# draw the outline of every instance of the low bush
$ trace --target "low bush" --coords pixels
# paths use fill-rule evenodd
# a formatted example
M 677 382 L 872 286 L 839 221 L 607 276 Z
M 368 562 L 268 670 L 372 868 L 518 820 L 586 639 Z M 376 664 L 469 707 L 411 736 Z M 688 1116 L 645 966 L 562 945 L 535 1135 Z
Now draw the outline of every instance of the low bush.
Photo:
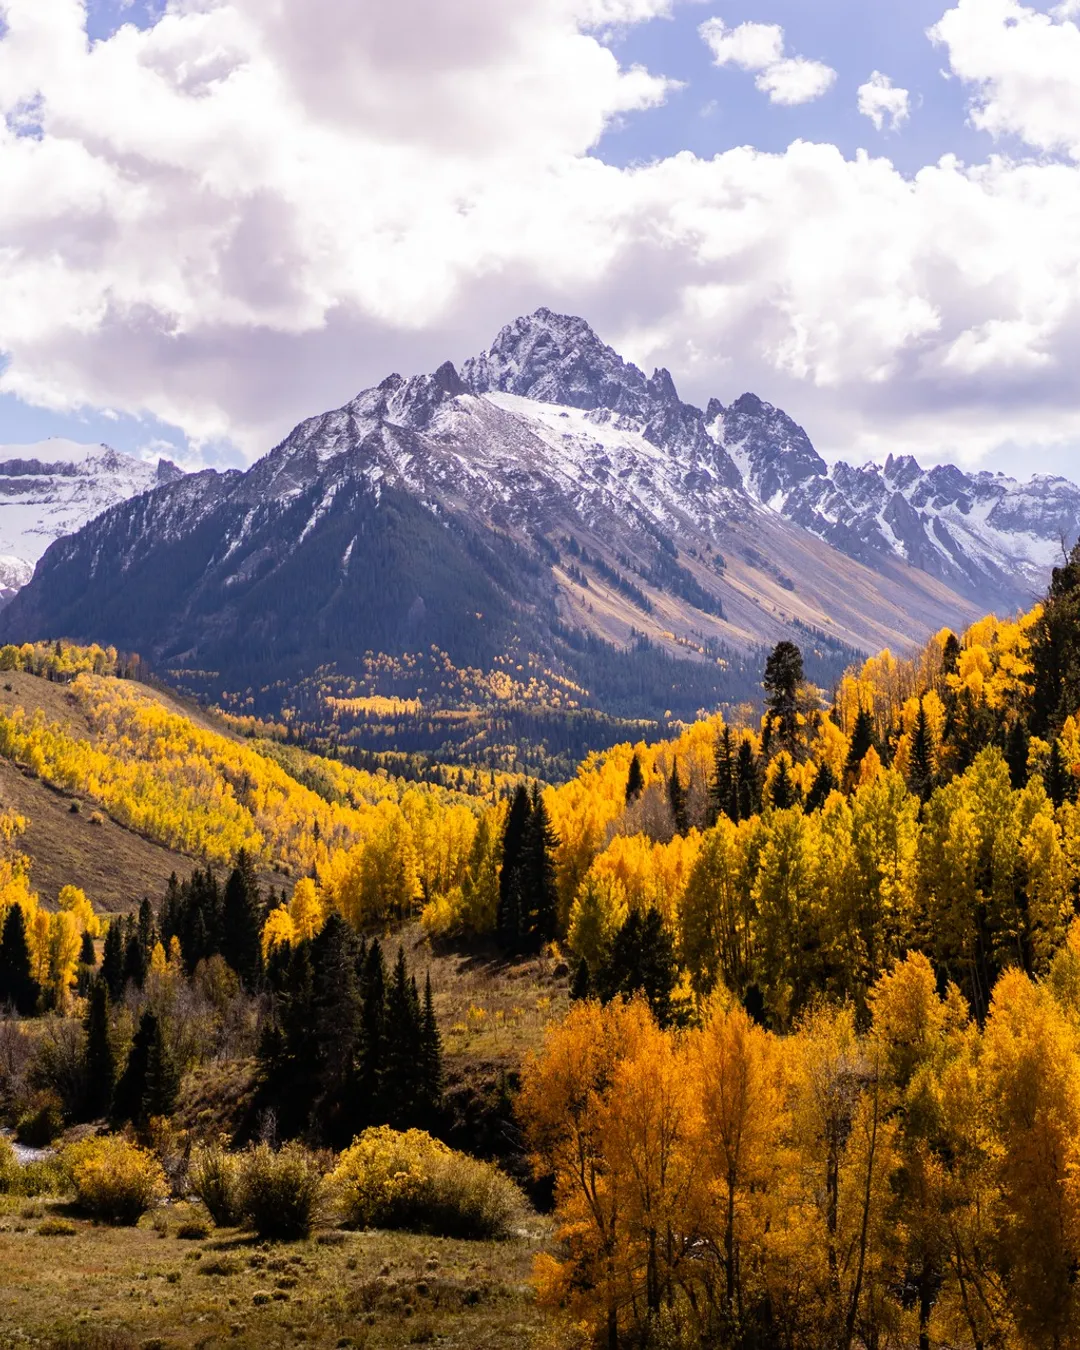
M 219 1144 L 198 1147 L 192 1154 L 189 1166 L 188 1179 L 192 1190 L 205 1207 L 214 1223 L 220 1227 L 235 1227 L 243 1220 L 240 1205 L 240 1159 Z
M 261 1239 L 292 1241 L 309 1236 L 318 1215 L 323 1187 L 323 1174 L 316 1157 L 299 1144 L 291 1143 L 276 1152 L 264 1143 L 241 1155 L 238 1194 L 243 1218 Z
M 525 1200 L 515 1184 L 495 1167 L 455 1151 L 420 1130 L 398 1132 L 383 1126 L 365 1131 L 342 1156 L 330 1180 L 345 1222 L 351 1226 L 402 1229 L 456 1238 L 495 1239 L 509 1237 L 525 1215 Z
M 201 1220 L 190 1220 L 180 1224 L 176 1231 L 177 1240 L 192 1241 L 199 1241 L 204 1240 L 210 1236 L 211 1229 L 209 1224 Z
M 54 1156 L 42 1160 L 26 1164 L 23 1168 L 20 1182 L 21 1193 L 29 1197 L 48 1196 L 61 1196 L 69 1193 L 72 1188 L 70 1175 L 58 1156 Z
M 46 1148 L 58 1138 L 64 1129 L 63 1107 L 59 1099 L 52 1093 L 43 1093 L 36 1098 L 28 1111 L 19 1118 L 16 1128 L 16 1138 L 19 1143 L 32 1148 Z
M 4 1136 L 0 1136 L 0 1195 L 18 1194 L 21 1190 L 22 1169 L 17 1159 L 10 1141 Z
M 73 1237 L 77 1235 L 77 1227 L 69 1221 L 58 1218 L 49 1218 L 40 1224 L 37 1231 L 40 1236 L 53 1237 Z
M 115 1225 L 134 1225 L 144 1213 L 168 1194 L 164 1171 L 155 1156 L 118 1135 L 87 1139 L 64 1150 L 63 1162 L 70 1174 L 78 1205 L 94 1218 Z

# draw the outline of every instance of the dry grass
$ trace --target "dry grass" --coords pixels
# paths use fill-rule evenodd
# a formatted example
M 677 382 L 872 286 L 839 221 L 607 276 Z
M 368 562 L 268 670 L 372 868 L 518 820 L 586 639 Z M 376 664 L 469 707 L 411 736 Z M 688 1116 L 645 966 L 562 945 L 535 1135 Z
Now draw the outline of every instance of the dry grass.
M 74 1219 L 75 1235 L 49 1242 L 39 1231 L 54 1215 L 28 1220 L 0 1213 L 0 1345 L 143 1347 L 199 1347 L 355 1346 L 386 1350 L 428 1343 L 489 1350 L 551 1343 L 550 1330 L 534 1306 L 528 1282 L 533 1256 L 543 1240 L 542 1232 L 503 1243 L 468 1242 L 377 1232 L 320 1234 L 312 1241 L 286 1246 L 254 1244 L 235 1232 L 220 1230 L 200 1245 L 177 1238 L 186 1207 L 180 1206 L 174 1223 L 155 1227 L 147 1219 L 136 1229 L 107 1229 Z
M 540 1049 L 547 1025 L 563 1018 L 569 1008 L 569 963 L 549 955 L 518 961 L 507 961 L 491 946 L 477 945 L 470 949 L 432 948 L 419 924 L 414 924 L 386 938 L 387 956 L 392 957 L 398 943 L 403 941 L 410 964 L 422 986 L 425 973 L 430 970 L 435 1005 L 442 1034 L 448 1071 L 461 1062 L 517 1069 L 525 1052 Z

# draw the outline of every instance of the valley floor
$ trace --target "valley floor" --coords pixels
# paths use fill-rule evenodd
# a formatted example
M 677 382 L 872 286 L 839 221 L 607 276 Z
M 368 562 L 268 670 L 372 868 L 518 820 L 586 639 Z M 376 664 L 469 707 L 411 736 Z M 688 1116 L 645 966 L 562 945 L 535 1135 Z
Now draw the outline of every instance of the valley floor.
M 456 1241 L 398 1233 L 321 1231 L 310 1241 L 285 1245 L 260 1244 L 245 1235 L 222 1229 L 200 1242 L 178 1238 L 186 1206 L 166 1208 L 144 1218 L 136 1229 L 99 1227 L 50 1202 L 0 1199 L 0 1347 L 44 1346 L 62 1350 L 139 1350 L 198 1347 L 368 1347 L 372 1350 L 432 1344 L 466 1350 L 526 1349 L 541 1337 L 541 1315 L 535 1310 L 529 1279 L 533 1257 L 545 1239 L 541 1229 L 510 1242 L 491 1243 Z M 67 1235 L 48 1235 L 58 1219 L 71 1230 Z

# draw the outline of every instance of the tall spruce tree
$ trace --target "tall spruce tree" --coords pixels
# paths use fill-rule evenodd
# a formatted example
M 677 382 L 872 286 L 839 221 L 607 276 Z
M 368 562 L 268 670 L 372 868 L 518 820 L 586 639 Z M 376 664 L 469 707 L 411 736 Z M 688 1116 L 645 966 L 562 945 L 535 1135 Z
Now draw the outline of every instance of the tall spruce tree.
M 715 824 L 721 815 L 726 815 L 736 824 L 740 818 L 738 795 L 737 756 L 731 729 L 726 723 L 717 739 L 714 754 L 714 774 L 710 789 L 710 823 Z
M 259 890 L 252 863 L 245 850 L 240 850 L 237 863 L 226 884 L 221 911 L 221 954 L 249 990 L 257 984 L 261 971 L 261 908 Z
M 160 1020 L 156 1020 L 154 1036 L 151 1042 L 147 1059 L 146 1077 L 139 1121 L 144 1123 L 156 1117 L 168 1117 L 173 1113 L 179 1091 L 180 1081 L 179 1068 L 166 1035 L 165 1029 Z
M 358 1102 L 365 1124 L 386 1123 L 382 1100 L 383 1083 L 386 1066 L 386 996 L 387 972 L 380 942 L 375 938 L 367 954 L 361 981 L 361 1037 L 358 1070 Z
M 86 1088 L 85 1113 L 88 1120 L 107 1118 L 111 1113 L 116 1074 L 115 1058 L 110 1037 L 108 988 L 103 979 L 99 977 L 93 980 L 89 991 L 85 1023 L 85 1074 Z
M 142 1014 L 132 1042 L 124 1069 L 115 1087 L 112 1109 L 114 1123 L 119 1124 L 130 1122 L 138 1125 L 143 1123 L 151 1056 L 159 1033 L 157 1018 L 149 1009 Z
M 924 802 L 929 798 L 934 786 L 934 751 L 933 738 L 923 701 L 920 697 L 918 714 L 912 734 L 910 755 L 909 784 L 910 791 Z
M 1080 541 L 1073 548 L 1063 566 L 1054 568 L 1041 615 L 1032 634 L 1032 662 L 1034 669 L 1034 684 L 1031 699 L 1030 729 L 1033 733 L 1046 739 L 1059 731 L 1066 717 L 1075 713 L 1080 706 Z
M 686 791 L 680 779 L 678 761 L 674 759 L 668 783 L 668 799 L 676 835 L 685 836 L 689 831 L 689 821 L 687 807 Z
M 853 726 L 845 770 L 845 776 L 849 789 L 857 778 L 863 760 L 871 748 L 877 749 L 877 737 L 873 717 L 868 709 L 860 708 Z
M 737 759 L 737 789 L 738 811 L 740 819 L 748 819 L 759 812 L 761 807 L 761 786 L 758 768 L 751 741 L 745 737 L 741 741 Z
M 125 949 L 122 918 L 116 917 L 109 923 L 104 942 L 100 976 L 107 988 L 111 1002 L 118 1002 L 123 996 L 125 985 Z
M 417 1123 L 431 1128 L 437 1121 L 441 1109 L 443 1089 L 443 1062 L 441 1037 L 435 1012 L 430 972 L 426 976 L 421 1017 L 419 1062 L 420 1068 L 419 1097 Z
M 399 947 L 396 961 L 387 992 L 386 1009 L 386 1066 L 384 1078 L 383 1099 L 388 1123 L 398 1128 L 406 1128 L 417 1118 L 421 1096 L 420 1066 L 422 1031 L 422 1013 L 415 981 L 410 979 L 403 948 Z
M 348 1143 L 361 1126 L 357 1066 L 362 1033 L 362 1001 L 356 971 L 355 941 L 351 929 L 337 911 L 331 913 L 322 929 L 311 943 L 313 977 L 312 1026 L 315 1057 L 315 1110 L 322 1137 L 339 1146 Z
M 787 758 L 784 756 L 779 759 L 778 767 L 771 786 L 770 798 L 773 806 L 779 810 L 785 810 L 795 805 L 797 798 L 796 787 L 792 779 Z
M 1026 787 L 1029 777 L 1028 763 L 1030 748 L 1030 738 L 1024 722 L 1021 718 L 1017 718 L 1010 730 L 1006 746 L 1005 756 L 1009 767 L 1011 786 L 1018 791 Z
M 1069 771 L 1069 767 L 1059 740 L 1055 738 L 1052 742 L 1043 773 L 1044 788 L 1055 808 L 1060 807 L 1064 802 L 1073 798 L 1075 791 L 1075 781 Z
M 607 962 L 597 977 L 598 992 L 604 1002 L 620 996 L 628 998 L 640 993 L 645 996 L 658 1023 L 665 1027 L 672 1021 L 672 997 L 678 978 L 678 969 L 672 936 L 668 931 L 658 910 L 651 908 L 643 914 L 638 910 L 632 911 L 615 936 Z
M 627 805 L 631 805 L 643 794 L 645 782 L 639 755 L 635 752 L 630 763 L 625 792 L 625 800 Z
M 817 771 L 806 800 L 804 809 L 808 814 L 821 809 L 827 801 L 829 796 L 838 786 L 835 775 L 827 763 L 822 762 Z
M 538 785 L 534 785 L 530 801 L 530 809 L 525 829 L 524 852 L 525 893 L 528 909 L 527 926 L 529 945 L 537 949 L 556 938 L 558 923 L 558 892 L 556 880 L 555 852 L 558 844 Z
M 36 1012 L 41 991 L 34 978 L 24 913 L 20 905 L 16 903 L 8 911 L 0 938 L 0 1008 L 11 1004 L 20 1015 L 31 1016 Z
M 779 741 L 781 747 L 794 754 L 797 746 L 798 720 L 798 689 L 804 678 L 803 656 L 798 646 L 790 641 L 780 641 L 767 658 L 762 685 L 766 692 L 766 720 L 769 730 Z
M 502 860 L 499 879 L 499 898 L 497 918 L 497 934 L 501 947 L 510 952 L 521 951 L 528 926 L 528 913 L 526 867 L 525 857 L 531 806 L 529 794 L 524 785 L 519 785 L 514 794 L 508 814 L 503 837 Z

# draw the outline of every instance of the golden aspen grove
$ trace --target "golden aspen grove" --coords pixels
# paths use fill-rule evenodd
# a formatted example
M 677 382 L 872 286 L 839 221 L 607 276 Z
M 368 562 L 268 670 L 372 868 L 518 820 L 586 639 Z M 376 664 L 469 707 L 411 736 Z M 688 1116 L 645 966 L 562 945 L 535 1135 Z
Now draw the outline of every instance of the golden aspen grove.
M 545 785 L 479 770 L 416 783 L 310 751 L 278 728 L 180 704 L 111 651 L 54 644 L 0 650 L 0 667 L 19 680 L 0 715 L 0 757 L 11 771 L 170 853 L 176 870 L 158 895 L 132 894 L 125 912 L 105 912 L 73 865 L 54 896 L 36 893 L 27 818 L 8 808 L 0 818 L 0 1110 L 20 1145 L 48 1151 L 27 1165 L 0 1136 L 0 1192 L 121 1226 L 153 1223 L 166 1195 L 206 1237 L 291 1244 L 365 1228 L 470 1243 L 504 1243 L 530 1271 L 517 1296 L 537 1345 L 750 1350 L 1070 1350 L 1080 1339 L 1080 550 L 1030 613 L 939 633 L 908 658 L 884 652 L 851 668 L 831 692 L 807 683 L 798 647 L 781 642 L 764 661 L 764 712 L 702 718 L 668 739 L 591 754 L 569 782 Z M 318 1306 L 302 1339 L 343 1344 L 357 1308 Z M 364 1326 L 381 1325 L 381 1293 L 370 1294 Z M 403 1321 L 384 1343 L 409 1343 Z

